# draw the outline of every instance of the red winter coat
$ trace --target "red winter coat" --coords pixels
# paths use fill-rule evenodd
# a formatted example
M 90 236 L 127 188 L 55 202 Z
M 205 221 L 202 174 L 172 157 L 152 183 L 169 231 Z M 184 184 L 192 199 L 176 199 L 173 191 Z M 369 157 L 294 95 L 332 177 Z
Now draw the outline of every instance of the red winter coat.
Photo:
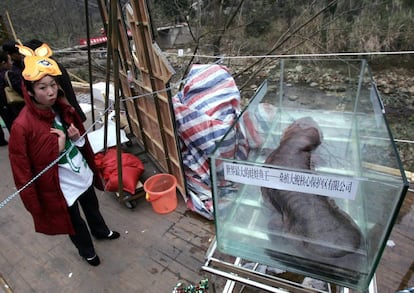
M 41 110 L 34 105 L 26 90 L 23 90 L 26 105 L 14 121 L 9 140 L 9 157 L 15 183 L 17 189 L 21 188 L 44 169 L 59 156 L 58 136 L 49 132 L 53 124 L 55 115 L 51 110 Z M 67 204 L 59 184 L 58 165 L 54 164 L 51 168 L 20 192 L 20 196 L 26 209 L 31 213 L 34 221 L 35 231 L 49 235 L 60 234 L 73 234 L 74 230 L 68 210 Z M 79 130 L 81 135 L 85 133 L 85 129 L 80 118 L 73 108 L 65 99 L 62 91 L 59 91 L 58 98 L 55 105 L 60 110 L 61 118 L 69 126 L 72 122 Z M 104 186 L 94 161 L 94 155 L 86 136 L 86 141 L 84 146 L 79 149 L 95 175 L 94 186 L 102 190 Z

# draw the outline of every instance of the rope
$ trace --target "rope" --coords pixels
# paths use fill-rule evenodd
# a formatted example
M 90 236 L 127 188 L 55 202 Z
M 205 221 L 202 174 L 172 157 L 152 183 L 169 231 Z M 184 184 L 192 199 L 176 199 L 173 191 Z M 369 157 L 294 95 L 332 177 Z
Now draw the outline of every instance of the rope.
M 23 190 L 26 188 L 46 172 L 53 166 L 63 157 L 69 152 L 73 149 L 74 145 L 73 145 L 64 152 L 58 156 L 58 158 L 53 161 L 34 177 L 30 180 L 23 186 L 11 195 L 7 196 L 4 200 L 0 202 L 0 210 L 5 206 Z M 154 94 L 164 92 L 170 90 L 174 87 L 186 81 L 186 78 L 176 83 L 172 86 L 168 88 L 161 90 L 132 97 L 126 98 L 121 98 L 121 101 L 131 100 L 143 97 L 150 96 Z M 86 130 L 84 134 L 80 138 L 85 137 L 94 127 L 109 110 L 113 105 L 109 105 L 93 124 L 88 128 Z
M 193 56 L 213 58 L 217 61 L 213 63 L 220 63 L 223 59 L 240 58 L 275 58 L 298 57 L 309 57 L 313 56 L 315 57 L 338 56 L 354 56 L 363 54 L 364 55 L 373 55 L 396 54 L 413 54 L 414 51 L 401 51 L 397 52 L 377 52 L 355 53 L 340 53 L 318 54 L 308 54 L 274 55 L 252 56 L 223 56 L 193 55 L 184 55 L 187 56 Z M 72 146 L 63 153 L 43 170 L 28 182 L 25 185 L 2 201 L 0 203 L 0 209 L 7 205 L 12 199 L 36 180 L 42 175 L 46 172 L 62 158 L 68 152 L 74 147 Z M 179 81 L 164 89 L 156 91 L 135 96 L 121 98 L 120 101 L 128 101 L 149 96 L 153 96 L 155 94 L 166 92 L 178 87 L 181 84 L 186 82 L 187 78 L 184 78 Z M 89 133 L 105 114 L 113 105 L 109 105 L 93 124 L 89 127 L 81 137 L 83 137 Z M 412 144 L 414 143 L 414 141 L 407 140 L 403 139 L 393 139 L 397 142 L 400 142 Z M 414 191 L 414 190 L 409 189 L 410 191 Z
M 298 54 L 287 54 L 265 55 L 258 55 L 236 56 L 230 56 L 222 55 L 218 56 L 208 55 L 199 55 L 172 53 L 163 53 L 169 55 L 175 55 L 181 57 L 195 57 L 215 59 L 245 59 L 268 58 L 282 58 L 311 57 L 327 57 L 350 56 L 360 56 L 383 55 L 397 55 L 414 54 L 414 51 L 392 51 L 384 52 L 379 51 L 375 52 L 348 52 L 336 53 L 320 53 Z
M 66 155 L 66 152 L 72 150 L 73 146 L 71 146 L 68 150 L 61 154 L 60 156 L 47 166 L 40 172 L 34 177 L 25 184 L 25 185 L 15 192 L 7 197 L 6 199 L 1 202 L 0 203 L 0 209 L 2 208 L 9 202 L 17 195 L 31 184 L 38 178 L 46 172 L 55 164 L 65 155 Z
M 15 192 L 7 197 L 6 199 L 0 202 L 0 209 L 7 205 L 12 199 L 18 195 L 21 191 L 25 189 L 41 176 L 51 168 L 62 158 L 69 152 L 73 149 L 74 145 L 72 144 L 66 151 L 61 154 L 53 161 L 41 171 L 30 180 L 23 186 Z M 99 120 L 96 120 L 85 132 L 79 139 L 84 138 L 87 134 Z M 109 107 L 108 107 L 100 117 L 102 117 L 109 109 Z
M 225 55 L 216 56 L 214 55 L 192 54 L 186 54 L 180 51 L 180 53 L 167 52 L 163 52 L 164 55 L 171 55 L 181 57 L 196 57 L 212 59 L 246 59 L 269 58 L 284 58 L 307 57 L 326 57 L 349 56 L 364 56 L 387 55 L 403 55 L 414 54 L 414 51 L 411 50 L 407 51 L 383 51 L 361 52 L 347 52 L 325 53 L 319 53 L 297 54 L 283 54 L 261 55 L 239 55 L 235 56 Z M 54 52 L 55 54 L 74 53 L 86 53 L 86 51 L 84 50 L 68 49 L 70 50 L 55 50 Z M 92 53 L 101 53 L 106 52 L 103 50 L 91 50 Z

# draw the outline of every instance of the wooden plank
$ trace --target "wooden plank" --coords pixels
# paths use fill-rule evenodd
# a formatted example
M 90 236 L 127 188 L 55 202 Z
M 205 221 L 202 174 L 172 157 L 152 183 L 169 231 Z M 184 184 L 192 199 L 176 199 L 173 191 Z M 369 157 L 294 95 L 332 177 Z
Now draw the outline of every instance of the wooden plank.
M 414 244 L 414 238 L 412 233 L 414 228 L 414 219 L 413 208 L 414 192 L 408 192 L 395 225 L 394 226 L 389 239 L 392 240 L 395 246 L 387 246 L 380 261 L 376 274 L 379 292 L 394 292 L 405 289 L 414 284 L 414 264 L 413 260 Z
M 127 25 L 131 31 L 135 47 L 134 66 L 128 69 L 128 65 L 132 63 L 124 62 L 127 67 L 121 68 L 121 74 L 127 74 L 127 71 L 133 72 L 134 84 L 140 87 L 139 92 L 161 92 L 165 91 L 165 83 L 152 82 L 153 78 L 161 78 L 162 81 L 168 81 L 172 74 L 173 70 L 159 51 L 155 52 L 156 47 L 153 47 L 153 43 L 150 25 L 148 21 L 148 13 L 145 1 L 131 1 L 130 6 L 127 5 L 126 14 L 126 19 Z M 150 96 L 145 103 L 136 103 L 139 113 L 135 114 L 133 108 L 129 107 L 128 112 L 133 118 L 134 125 L 132 127 L 134 135 L 146 146 L 155 159 L 159 160 L 161 165 L 168 171 L 172 169 L 178 170 L 177 166 L 170 166 L 168 160 L 168 150 L 165 141 L 172 138 L 164 138 L 165 134 L 160 132 L 166 125 L 168 130 L 173 128 L 171 119 L 167 119 L 171 116 L 167 114 L 164 122 L 165 111 L 160 115 L 157 113 L 158 109 L 158 101 Z M 120 56 L 121 60 L 129 60 L 130 49 L 126 42 L 127 38 L 121 37 Z M 124 81 L 120 84 L 126 93 L 130 91 L 129 84 Z M 157 75 L 160 65 L 164 70 L 164 75 L 161 76 Z M 146 132 L 146 137 L 141 135 L 140 128 L 144 128 L 144 132 Z M 142 116 L 142 122 L 138 124 L 136 118 Z M 149 120 L 153 120 L 159 127 L 155 127 Z M 126 34 L 126 30 L 120 30 L 121 35 Z M 183 183 L 180 179 L 179 185 L 182 187 Z M 174 147 L 178 149 L 176 142 Z M 173 141 L 177 141 L 174 136 Z M 156 143 L 151 142 L 155 139 Z M 180 174 L 179 178 L 184 177 Z M 136 77 L 139 76 L 139 81 Z M 148 114 L 150 116 L 144 117 Z
M 371 163 L 365 162 L 363 162 L 363 167 L 376 171 L 388 174 L 395 176 L 401 176 L 401 174 L 400 170 L 386 166 L 379 165 Z M 409 171 L 404 171 L 408 181 L 413 182 L 414 182 L 414 173 L 413 173 Z
M 171 292 L 174 286 L 180 281 L 194 284 L 206 277 L 212 282 L 216 282 L 216 291 L 220 292 L 225 280 L 210 275 L 200 270 L 204 262 L 204 255 L 214 235 L 214 223 L 203 218 L 192 212 L 188 211 L 182 198 L 178 198 L 179 202 L 176 210 L 169 214 L 161 215 L 154 212 L 151 205 L 143 198 L 137 199 L 137 207 L 131 210 L 119 204 L 112 193 L 98 192 L 101 210 L 109 226 L 121 233 L 120 239 L 113 241 L 94 241 L 98 253 L 102 261 L 99 267 L 91 267 L 80 257 L 67 236 L 46 236 L 34 232 L 31 217 L 24 208 L 18 196 L 0 210 L 0 257 L 0 272 L 14 292 L 136 292 Z M 413 267 L 414 243 L 413 230 L 414 226 L 413 193 L 408 192 L 390 237 L 395 243 L 395 247 L 387 246 L 376 272 L 379 292 L 394 292 L 414 285 Z M 7 157 L 7 148 L 0 148 L 0 193 L 3 199 L 14 191 L 10 167 Z M 247 289 L 243 292 L 261 292 Z
M 7 293 L 11 293 L 13 292 L 11 287 L 10 286 L 1 274 L 0 275 L 0 292 Z
M 170 214 L 161 215 L 154 212 L 151 204 L 143 198 L 137 199 L 137 207 L 131 210 L 120 204 L 112 193 L 97 191 L 101 210 L 108 225 L 121 233 L 120 239 L 112 241 L 94 241 L 96 250 L 102 261 L 99 267 L 91 267 L 80 257 L 69 239 L 66 235 L 54 236 L 46 236 L 34 232 L 31 216 L 24 208 L 18 196 L 0 210 L 0 248 L 0 272 L 15 292 L 129 292 L 170 292 L 180 280 L 195 283 L 205 276 L 200 270 L 204 261 L 199 239 L 208 239 L 213 236 L 214 227 L 213 223 L 205 220 L 199 221 L 196 217 L 189 215 L 183 199 L 178 197 L 178 208 Z M 3 199 L 13 192 L 13 183 L 9 163 L 7 159 L 7 148 L 0 148 L 0 193 Z M 196 241 L 186 241 L 189 239 L 196 239 Z M 189 224 L 194 220 L 195 224 Z

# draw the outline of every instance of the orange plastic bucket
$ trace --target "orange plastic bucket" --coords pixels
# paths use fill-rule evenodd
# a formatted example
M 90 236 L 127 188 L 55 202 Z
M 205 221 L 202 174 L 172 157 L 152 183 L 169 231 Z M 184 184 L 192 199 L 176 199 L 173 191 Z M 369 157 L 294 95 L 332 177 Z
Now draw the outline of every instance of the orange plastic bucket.
M 162 173 L 154 175 L 147 179 L 144 183 L 144 189 L 146 193 L 146 200 L 152 204 L 152 207 L 155 212 L 161 214 L 165 214 L 171 212 L 176 209 L 177 205 L 177 199 L 176 188 L 177 180 L 173 175 L 169 174 Z

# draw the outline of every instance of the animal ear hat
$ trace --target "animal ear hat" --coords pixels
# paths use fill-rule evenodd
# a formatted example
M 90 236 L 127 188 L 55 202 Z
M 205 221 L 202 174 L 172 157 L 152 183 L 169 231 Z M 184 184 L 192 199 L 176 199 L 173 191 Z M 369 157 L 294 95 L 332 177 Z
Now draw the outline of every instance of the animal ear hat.
M 34 50 L 28 47 L 21 45 L 16 45 L 19 49 L 20 54 L 24 55 L 24 63 L 25 67 L 22 73 L 24 79 L 28 81 L 35 81 L 39 80 L 47 75 L 57 76 L 62 74 L 59 68 L 57 62 L 48 57 L 52 56 L 52 51 L 47 44 L 43 44 Z

